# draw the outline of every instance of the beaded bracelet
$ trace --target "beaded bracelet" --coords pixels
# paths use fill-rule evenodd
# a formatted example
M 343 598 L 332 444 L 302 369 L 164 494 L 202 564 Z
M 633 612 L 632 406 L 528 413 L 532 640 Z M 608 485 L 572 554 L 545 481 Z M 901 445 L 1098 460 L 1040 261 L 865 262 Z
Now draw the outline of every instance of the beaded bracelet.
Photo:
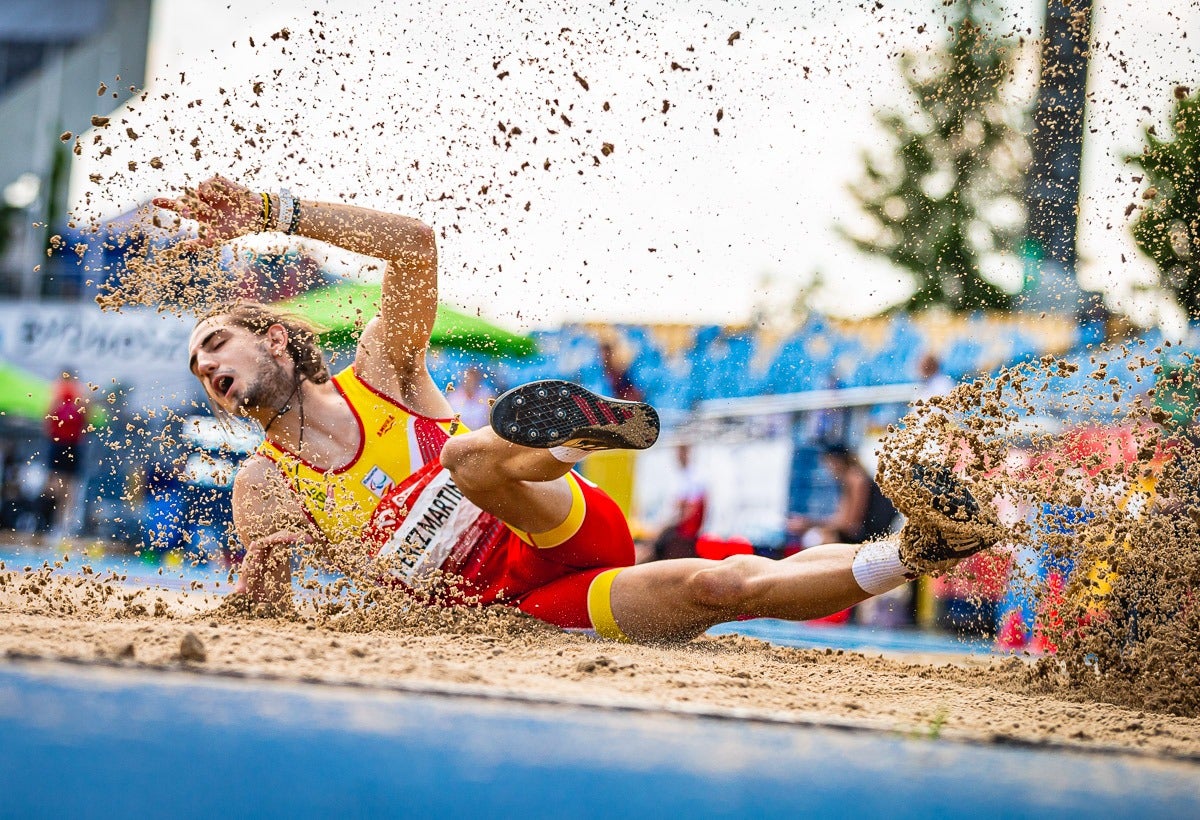
M 270 197 L 267 192 L 262 192 L 261 196 L 263 203 L 262 226 L 261 224 L 260 232 L 269 230 L 271 223 L 271 208 Z
M 289 235 L 293 234 L 298 230 L 300 218 L 300 211 L 301 203 L 298 197 L 292 198 L 292 205 L 290 219 L 286 232 Z

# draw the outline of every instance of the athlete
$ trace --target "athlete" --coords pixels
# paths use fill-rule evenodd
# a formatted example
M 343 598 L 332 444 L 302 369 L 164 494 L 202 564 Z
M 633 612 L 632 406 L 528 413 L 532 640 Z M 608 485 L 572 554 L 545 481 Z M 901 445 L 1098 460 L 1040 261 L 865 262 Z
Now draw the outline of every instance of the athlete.
M 629 527 L 615 502 L 572 470 L 576 463 L 595 449 L 650 447 L 658 435 L 658 414 L 646 403 L 603 398 L 567 382 L 537 382 L 515 388 L 496 399 L 489 426 L 467 432 L 428 372 L 426 357 L 437 304 L 437 253 L 432 228 L 414 219 L 345 204 L 300 200 L 289 192 L 259 193 L 217 176 L 176 198 L 155 198 L 154 203 L 198 224 L 197 243 L 211 246 L 248 233 L 277 229 L 385 261 L 380 312 L 365 325 L 351 366 L 331 377 L 311 327 L 262 305 L 240 303 L 200 319 L 189 339 L 189 365 L 218 412 L 248 417 L 262 425 L 266 441 L 237 471 L 232 499 L 235 529 L 246 550 L 237 589 L 255 601 L 285 603 L 292 596 L 290 553 L 303 544 L 341 571 L 412 589 L 433 603 L 505 604 L 563 628 L 583 628 L 620 641 L 688 640 L 718 623 L 752 616 L 800 620 L 828 615 L 897 586 L 928 568 L 942 568 L 992 543 L 962 526 L 987 517 L 967 489 L 943 468 L 915 472 L 923 529 L 910 526 L 903 537 L 864 545 L 826 544 L 779 561 L 740 554 L 721 561 L 687 558 L 636 565 Z

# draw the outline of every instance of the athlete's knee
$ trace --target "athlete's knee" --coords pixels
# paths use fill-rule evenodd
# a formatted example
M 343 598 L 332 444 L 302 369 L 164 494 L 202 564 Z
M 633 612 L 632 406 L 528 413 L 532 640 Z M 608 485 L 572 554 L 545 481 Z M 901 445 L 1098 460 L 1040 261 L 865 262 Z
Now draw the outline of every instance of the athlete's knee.
M 493 446 L 492 441 L 495 437 L 488 428 L 462 435 L 451 437 L 445 444 L 440 455 L 441 464 L 453 474 L 466 473 L 486 473 L 490 464 L 489 451 Z
M 758 575 L 759 565 L 765 559 L 758 556 L 744 555 L 735 555 L 714 563 L 710 566 L 695 571 L 687 581 L 687 588 L 690 595 L 696 603 L 706 606 L 726 608 L 740 606 L 748 601 L 753 591 L 753 579 Z

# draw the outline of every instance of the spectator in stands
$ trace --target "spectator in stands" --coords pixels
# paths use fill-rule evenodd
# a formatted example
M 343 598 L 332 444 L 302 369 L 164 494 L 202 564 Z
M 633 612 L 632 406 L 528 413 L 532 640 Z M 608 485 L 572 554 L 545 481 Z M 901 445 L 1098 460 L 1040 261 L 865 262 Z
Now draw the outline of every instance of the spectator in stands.
M 146 438 L 155 444 L 148 452 L 137 480 L 143 493 L 140 526 L 142 548 L 148 551 L 164 552 L 182 549 L 188 541 L 187 525 L 188 507 L 186 495 L 186 478 L 187 456 L 178 430 L 173 430 L 164 424 L 155 434 Z
M 310 254 L 290 250 L 283 253 L 251 253 L 246 255 L 244 266 L 234 286 L 234 295 L 240 298 L 278 300 L 290 298 L 326 284 L 326 277 L 320 260 Z
M 833 515 L 823 519 L 813 519 L 803 515 L 794 515 L 789 518 L 787 527 L 790 534 L 799 538 L 804 548 L 830 543 L 861 543 L 884 536 L 892 531 L 897 512 L 891 501 L 887 498 L 854 453 L 842 443 L 825 443 L 821 449 L 821 458 L 824 466 L 833 476 L 839 487 L 841 497 Z
M 16 456 L 16 445 L 12 439 L 0 439 L 0 529 L 11 530 L 16 529 L 19 515 L 22 508 L 22 497 L 19 478 L 20 465 Z
M 42 494 L 53 506 L 52 535 L 75 535 L 79 527 L 76 506 L 78 502 L 84 440 L 87 432 L 87 404 L 76 380 L 69 369 L 64 369 L 52 390 L 51 403 L 46 416 L 44 429 L 49 442 L 49 473 Z
M 610 341 L 603 341 L 600 345 L 600 355 L 602 367 L 609 386 L 609 394 L 624 401 L 644 401 L 645 397 L 644 392 L 635 384 L 630 375 L 630 367 L 624 356 L 619 355 L 615 344 Z
M 652 560 L 691 557 L 696 557 L 696 544 L 703 526 L 707 497 L 707 489 L 701 477 L 692 463 L 689 444 L 677 447 L 677 458 L 680 471 L 678 488 L 674 500 L 673 518 L 655 540 Z
M 922 387 L 918 398 L 925 399 L 949 393 L 955 386 L 954 380 L 943 372 L 940 359 L 931 352 L 926 352 L 921 358 L 918 364 L 918 373 Z
M 465 371 L 461 384 L 447 390 L 447 398 L 454 412 L 465 427 L 470 430 L 476 430 L 490 425 L 489 417 L 491 404 L 495 396 L 485 383 L 485 375 L 480 367 L 472 365 Z

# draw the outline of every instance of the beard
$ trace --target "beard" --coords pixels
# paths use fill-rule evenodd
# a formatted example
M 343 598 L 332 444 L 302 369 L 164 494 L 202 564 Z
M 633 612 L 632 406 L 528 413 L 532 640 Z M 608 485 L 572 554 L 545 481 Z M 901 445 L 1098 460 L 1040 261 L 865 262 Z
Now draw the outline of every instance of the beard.
M 296 385 L 285 369 L 275 358 L 263 353 L 258 360 L 258 367 L 253 377 L 248 380 L 238 399 L 235 411 L 238 415 L 248 415 L 250 408 L 279 410 L 287 403 L 295 391 Z

